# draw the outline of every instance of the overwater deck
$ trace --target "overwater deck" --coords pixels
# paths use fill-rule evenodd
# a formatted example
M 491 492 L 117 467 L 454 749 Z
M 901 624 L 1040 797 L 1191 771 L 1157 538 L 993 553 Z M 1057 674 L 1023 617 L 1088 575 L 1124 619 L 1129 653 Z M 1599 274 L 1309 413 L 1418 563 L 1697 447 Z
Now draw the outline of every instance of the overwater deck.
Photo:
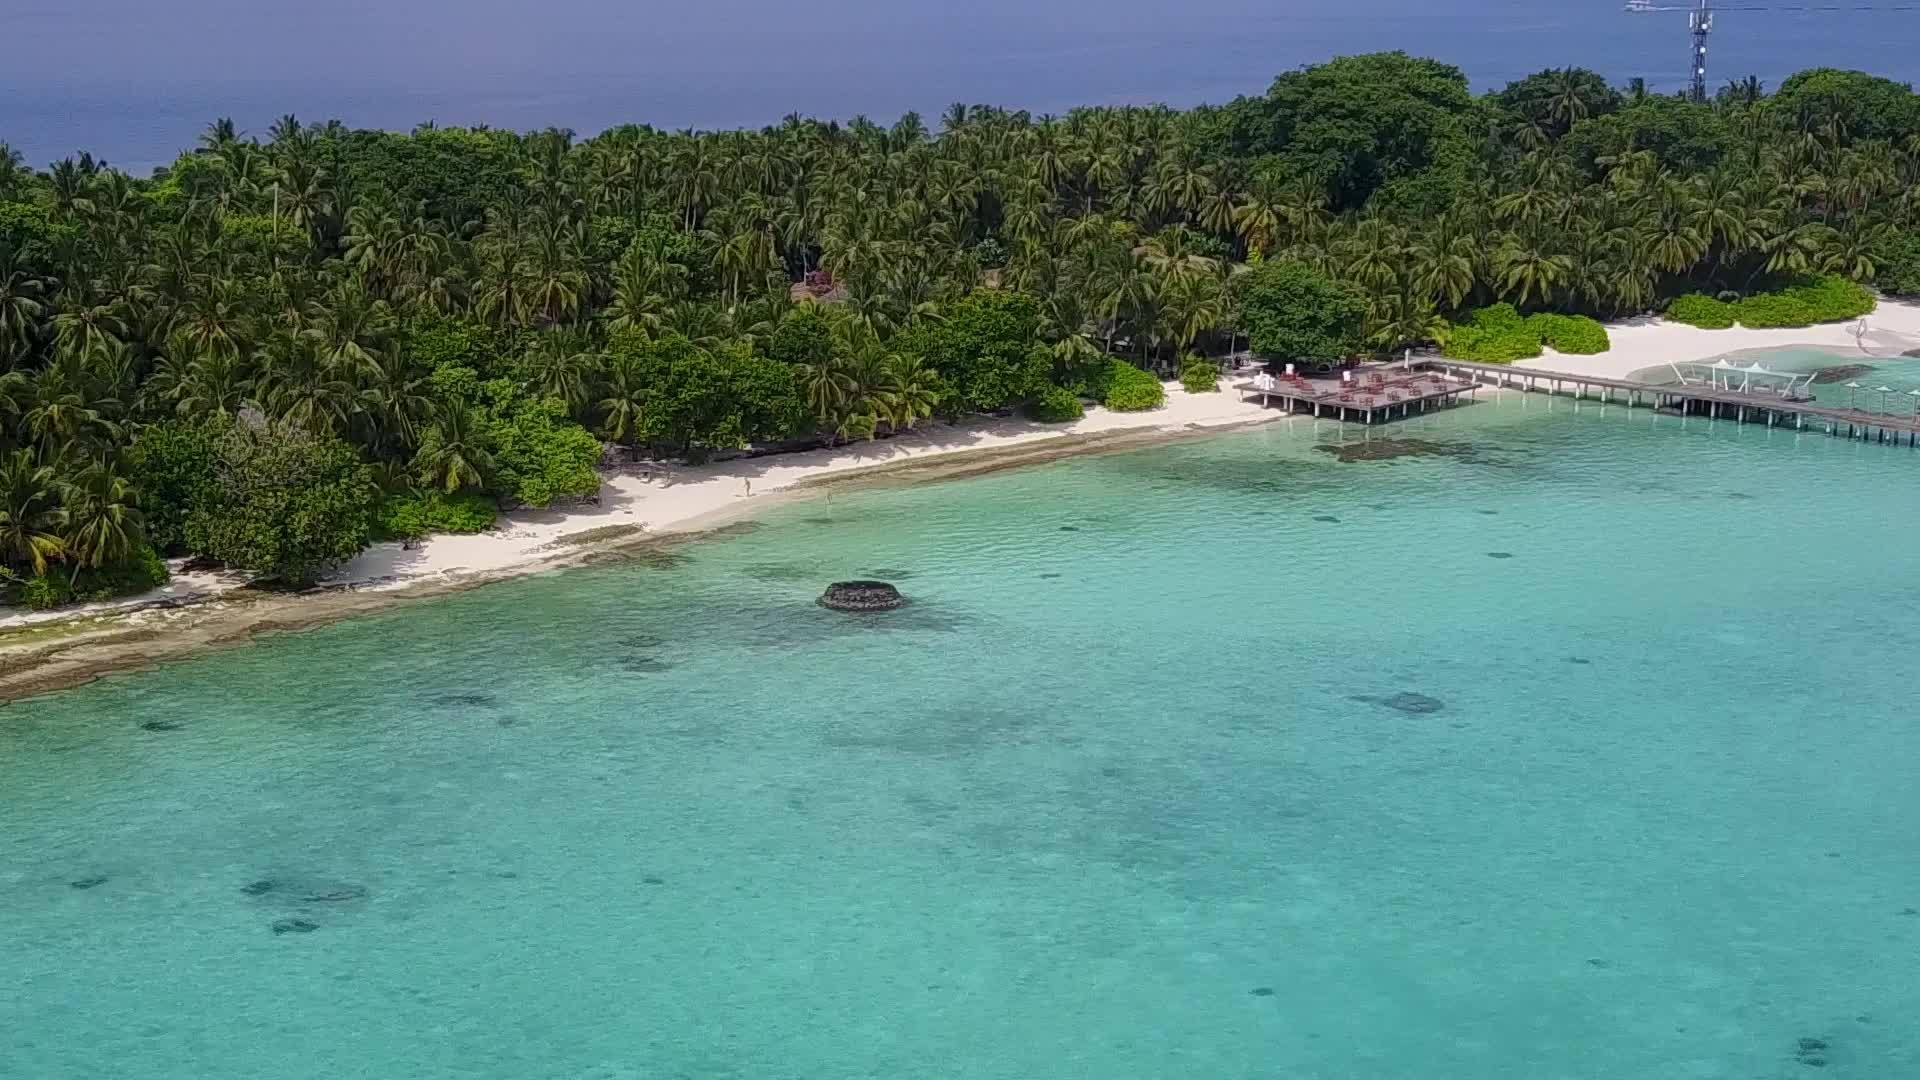
M 1263 406 L 1278 404 L 1289 412 L 1304 412 L 1345 421 L 1372 424 L 1412 416 L 1432 409 L 1454 405 L 1463 397 L 1471 398 L 1481 385 L 1478 380 L 1397 365 L 1370 364 L 1351 369 L 1345 377 L 1310 377 L 1294 374 L 1267 376 L 1234 387 L 1244 398 L 1259 397 Z

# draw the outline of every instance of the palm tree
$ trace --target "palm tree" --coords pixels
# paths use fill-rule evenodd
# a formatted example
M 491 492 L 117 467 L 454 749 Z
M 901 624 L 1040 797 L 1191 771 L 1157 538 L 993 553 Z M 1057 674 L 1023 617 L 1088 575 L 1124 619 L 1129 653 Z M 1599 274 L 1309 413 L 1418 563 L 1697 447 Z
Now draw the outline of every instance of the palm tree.
M 31 172 L 24 164 L 24 160 L 21 153 L 5 142 L 0 140 L 0 199 L 11 198 L 25 183 Z
M 646 429 L 647 411 L 651 393 L 643 366 L 635 358 L 618 354 L 608 368 L 604 396 L 595 406 L 602 416 L 601 429 L 608 438 L 625 442 L 630 451 L 637 447 L 638 441 Z
M 132 485 L 109 460 L 103 457 L 89 464 L 67 488 L 65 499 L 65 538 L 62 545 L 65 554 L 73 559 L 75 579 L 82 568 L 99 568 L 125 560 L 144 543 L 144 517 L 136 505 L 136 496 Z
M 1477 282 L 1475 245 L 1473 239 L 1451 215 L 1443 215 L 1415 243 L 1410 254 L 1412 265 L 1416 268 L 1418 289 L 1428 297 L 1443 303 L 1449 308 L 1458 308 L 1475 287 Z
M 485 486 L 487 476 L 494 470 L 494 462 L 484 434 L 468 406 L 457 401 L 444 406 L 414 458 L 415 470 L 423 482 L 452 493 L 464 488 Z
M 49 558 L 57 557 L 65 550 L 60 531 L 66 520 L 65 512 L 59 504 L 54 468 L 40 464 L 31 450 L 19 449 L 8 456 L 0 466 L 0 557 L 12 565 L 29 567 L 34 574 L 45 574 Z
M 1572 274 L 1572 266 L 1569 256 L 1551 251 L 1542 232 L 1536 228 L 1525 233 L 1512 235 L 1496 254 L 1501 288 L 1516 305 L 1525 307 L 1533 298 L 1545 303 Z
M 800 365 L 798 376 L 803 395 L 819 426 L 831 433 L 829 441 L 835 441 L 842 435 L 846 420 L 856 402 L 857 384 L 846 369 L 845 360 L 831 358 L 820 363 Z
M 38 321 L 45 309 L 42 300 L 44 284 L 18 267 L 15 253 L 10 247 L 0 246 L 0 364 L 10 363 L 25 352 L 31 344 L 38 328 Z
M 922 358 L 910 355 L 896 355 L 890 358 L 890 374 L 893 408 L 892 423 L 903 430 L 910 430 L 918 420 L 932 416 L 940 401 L 939 376 Z
M 234 120 L 224 117 L 216 120 L 199 136 L 199 144 L 205 152 L 221 152 L 238 141 L 238 134 Z
M 589 381 L 600 363 L 598 355 L 588 350 L 584 343 L 571 335 L 547 333 L 532 357 L 532 374 L 527 387 L 536 394 L 563 402 L 571 413 L 579 413 L 586 406 L 589 393 Z
M 1412 273 L 1402 273 L 1393 291 L 1373 301 L 1368 322 L 1368 340 L 1376 349 L 1387 352 L 1408 344 L 1438 340 L 1448 324 L 1438 314 L 1431 301 L 1420 287 Z
M 1821 269 L 1863 282 L 1872 280 L 1877 271 L 1879 255 L 1884 243 L 1894 233 L 1890 226 L 1880 223 L 1874 223 L 1854 218 L 1826 237 L 1826 250 L 1818 257 Z

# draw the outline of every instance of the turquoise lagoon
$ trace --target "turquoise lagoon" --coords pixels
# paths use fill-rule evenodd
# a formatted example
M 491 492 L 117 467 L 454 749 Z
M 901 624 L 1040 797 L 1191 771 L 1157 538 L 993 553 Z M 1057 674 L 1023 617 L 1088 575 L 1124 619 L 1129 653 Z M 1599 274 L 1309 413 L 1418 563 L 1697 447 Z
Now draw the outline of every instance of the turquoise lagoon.
M 760 528 L 694 544 L 679 563 L 603 566 L 516 581 L 10 706 L 0 722 L 0 1076 L 28 1078 L 1032 1078 L 1874 1078 L 1920 1076 L 1920 618 L 1920 458 L 1911 450 L 1511 395 L 1381 432 L 1420 454 L 1344 462 L 1316 445 L 1363 435 L 1310 421 L 930 486 L 864 489 L 778 508 Z M 858 574 L 896 579 L 914 605 L 879 618 L 837 616 L 812 604 L 823 582 Z M 1391 708 L 1397 694 L 1423 695 L 1431 712 Z

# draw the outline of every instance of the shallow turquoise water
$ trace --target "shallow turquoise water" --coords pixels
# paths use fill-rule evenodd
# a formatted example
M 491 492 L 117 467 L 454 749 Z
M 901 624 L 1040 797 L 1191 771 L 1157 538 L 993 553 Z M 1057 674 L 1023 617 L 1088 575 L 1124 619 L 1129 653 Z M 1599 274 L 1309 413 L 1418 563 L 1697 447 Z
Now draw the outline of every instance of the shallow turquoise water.
M 1314 449 L 1311 423 L 920 488 L 852 492 L 780 509 L 763 529 L 694 546 L 680 565 L 606 567 L 526 579 L 0 710 L 0 1076 L 189 1078 L 1174 1077 L 1910 1078 L 1920 1073 L 1920 736 L 1911 702 L 1920 648 L 1920 457 L 1912 451 L 1516 395 L 1390 430 L 1465 453 L 1343 463 Z M 840 617 L 811 605 L 822 582 L 858 573 L 893 577 L 916 603 L 879 618 Z M 1439 700 L 1439 712 L 1404 713 L 1376 700 L 1405 691 Z

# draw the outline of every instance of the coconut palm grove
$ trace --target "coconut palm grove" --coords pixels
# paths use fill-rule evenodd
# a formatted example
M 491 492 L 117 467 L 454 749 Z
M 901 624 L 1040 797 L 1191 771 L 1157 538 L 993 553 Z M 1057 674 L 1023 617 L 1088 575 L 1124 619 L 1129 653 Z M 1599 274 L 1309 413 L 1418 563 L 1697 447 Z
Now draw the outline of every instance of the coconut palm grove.
M 138 179 L 84 153 L 38 170 L 0 143 L 0 545 L 8 601 L 38 607 L 143 590 L 165 578 L 162 556 L 192 554 L 297 583 L 379 539 L 485 528 L 501 506 L 541 505 L 594 492 L 602 458 L 625 454 L 701 459 L 717 450 L 876 437 L 938 417 L 1016 409 L 1047 423 L 1079 417 L 1086 400 L 1129 410 L 1158 405 L 1163 375 L 1212 390 L 1216 357 L 1248 348 L 1270 359 L 1322 364 L 1429 342 L 1478 360 L 1606 348 L 1603 320 L 1653 311 L 1700 325 L 1796 325 L 1863 314 L 1872 294 L 1920 290 L 1920 100 L 1907 86 L 1852 71 L 1808 70 L 1774 88 L 1739 80 L 1705 103 L 1649 93 L 1580 69 L 1548 70 L 1479 97 L 1458 68 L 1390 52 L 1345 58 L 1281 75 L 1264 95 L 1196 109 L 1086 108 L 1059 118 L 957 103 L 937 120 L 821 122 L 794 115 L 763 131 L 667 132 L 632 124 L 593 137 L 422 126 L 407 135 L 285 118 L 252 135 L 221 119 L 170 166 Z

